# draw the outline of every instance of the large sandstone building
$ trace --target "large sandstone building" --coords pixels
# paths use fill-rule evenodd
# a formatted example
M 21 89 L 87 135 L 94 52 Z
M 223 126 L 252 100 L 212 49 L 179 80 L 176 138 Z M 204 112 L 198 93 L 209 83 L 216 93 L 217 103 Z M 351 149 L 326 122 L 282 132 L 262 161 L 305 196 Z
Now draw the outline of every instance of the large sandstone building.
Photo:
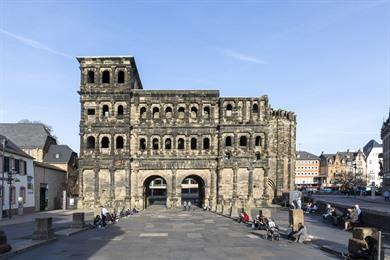
M 227 208 L 232 206 L 239 207 L 255 206 L 271 202 L 274 197 L 294 188 L 296 128 L 296 118 L 295 113 L 271 108 L 267 96 L 255 98 L 238 98 L 220 97 L 219 91 L 209 90 L 143 90 L 134 57 L 78 57 L 81 72 L 80 97 L 81 108 L 80 131 L 80 207 L 95 208 L 102 204 L 111 207 L 136 207 L 141 209 L 147 207 L 152 201 L 151 188 L 160 183 L 159 198 L 169 208 L 180 207 L 182 202 L 181 197 L 183 184 L 198 183 L 198 202 L 200 206 L 208 206 L 213 209 L 223 206 Z

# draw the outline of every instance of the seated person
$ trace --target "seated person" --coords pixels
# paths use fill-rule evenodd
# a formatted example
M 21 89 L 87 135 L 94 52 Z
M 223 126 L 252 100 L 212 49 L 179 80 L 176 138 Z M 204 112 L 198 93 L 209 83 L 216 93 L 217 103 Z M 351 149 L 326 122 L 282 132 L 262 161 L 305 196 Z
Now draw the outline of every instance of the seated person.
M 301 223 L 299 223 L 298 226 L 298 230 L 296 232 L 292 232 L 292 234 L 288 236 L 291 237 L 294 242 L 303 243 L 307 238 L 308 237 L 306 227 Z
M 267 220 L 265 216 L 263 215 L 262 210 L 259 210 L 259 214 L 255 216 L 257 217 L 255 218 L 254 223 L 254 227 L 260 229 L 265 229 L 266 221 Z
M 240 224 L 241 222 L 245 223 L 249 222 L 250 218 L 248 214 L 243 210 L 245 209 L 242 209 L 240 215 L 240 217 L 238 221 Z
M 317 204 L 312 204 L 312 206 L 310 212 L 310 213 L 314 213 L 317 212 L 318 208 Z
M 140 212 L 134 207 L 132 211 L 133 214 Z
M 312 203 L 308 203 L 306 206 L 304 214 L 305 213 L 307 214 L 311 212 L 312 207 Z
M 327 204 L 327 208 L 325 210 L 324 214 L 322 216 L 323 221 L 326 221 L 327 222 L 331 220 L 332 218 L 331 219 L 332 213 L 336 210 L 329 204 Z
M 361 213 L 361 211 L 358 205 L 356 205 L 352 208 L 347 210 L 349 211 L 344 219 L 345 221 L 344 225 L 345 224 L 344 230 L 348 230 L 352 228 L 352 225 L 350 225 L 356 223 L 359 221 L 359 217 Z
M 96 215 L 95 219 L 94 217 L 93 226 L 95 227 L 99 227 L 97 226 L 101 225 L 101 219 L 100 215 Z

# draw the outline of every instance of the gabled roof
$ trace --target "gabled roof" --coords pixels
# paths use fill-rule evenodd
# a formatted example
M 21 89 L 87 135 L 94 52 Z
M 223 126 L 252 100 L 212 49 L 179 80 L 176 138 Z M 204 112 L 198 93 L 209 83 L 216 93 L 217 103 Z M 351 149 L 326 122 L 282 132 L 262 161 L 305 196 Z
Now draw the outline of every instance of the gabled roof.
M 296 159 L 299 160 L 319 160 L 319 157 L 315 155 L 305 151 L 298 151 L 296 155 Z
M 34 163 L 34 166 L 38 166 L 38 167 L 50 169 L 63 172 L 64 173 L 66 173 L 66 171 L 60 168 L 53 165 L 52 165 L 45 163 L 36 161 L 32 162 Z
M 46 163 L 68 163 L 70 160 L 73 153 L 76 154 L 69 146 L 65 145 L 50 145 L 49 149 L 43 160 Z
M 371 153 L 372 149 L 378 147 L 382 147 L 382 145 L 377 142 L 376 141 L 372 139 L 373 140 L 371 140 L 365 145 L 363 149 L 363 152 L 367 158 L 370 153 Z
M 14 143 L 8 138 L 6 136 L 2 135 L 0 135 L 0 150 L 3 151 L 3 142 L 4 138 L 6 141 L 5 148 L 5 152 L 6 152 L 24 157 L 30 159 L 35 159 L 26 153 Z
M 0 123 L 0 133 L 6 136 L 14 142 L 18 146 L 21 148 L 42 148 L 44 147 L 48 137 L 53 138 L 48 130 L 45 125 L 38 123 Z

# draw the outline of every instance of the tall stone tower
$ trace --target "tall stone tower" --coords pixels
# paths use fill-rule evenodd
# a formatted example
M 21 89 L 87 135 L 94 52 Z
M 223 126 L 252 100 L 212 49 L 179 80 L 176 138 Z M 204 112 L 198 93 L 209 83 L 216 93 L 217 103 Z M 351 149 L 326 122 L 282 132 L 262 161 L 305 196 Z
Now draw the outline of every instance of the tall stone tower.
M 80 130 L 80 174 L 81 195 L 83 199 L 83 206 L 96 206 L 96 202 L 107 205 L 115 200 L 115 195 L 121 194 L 125 201 L 129 201 L 129 182 L 128 178 L 130 169 L 130 110 L 131 90 L 143 88 L 138 73 L 134 58 L 130 56 L 122 57 L 76 57 L 80 64 L 81 77 L 80 91 L 79 91 L 81 107 Z

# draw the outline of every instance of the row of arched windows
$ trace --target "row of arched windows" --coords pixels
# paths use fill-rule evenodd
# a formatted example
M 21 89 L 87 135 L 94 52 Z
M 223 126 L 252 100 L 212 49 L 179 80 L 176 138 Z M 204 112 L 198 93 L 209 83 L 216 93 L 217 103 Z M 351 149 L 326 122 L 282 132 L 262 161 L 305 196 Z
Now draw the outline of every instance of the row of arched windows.
M 198 112 L 198 108 L 196 106 L 192 106 L 190 109 L 190 118 L 195 119 L 199 116 Z M 180 120 L 185 118 L 185 107 L 181 106 L 179 106 L 177 110 L 177 116 Z M 165 118 L 170 119 L 173 117 L 173 110 L 171 106 L 167 106 L 164 111 L 165 113 Z M 153 107 L 151 112 L 152 114 L 152 118 L 155 119 L 159 119 L 160 117 L 160 111 L 159 107 Z M 140 119 L 142 120 L 147 118 L 147 111 L 146 107 L 141 107 L 140 110 Z M 203 109 L 203 117 L 205 118 L 209 118 L 210 116 L 210 106 L 205 106 Z
M 208 137 L 204 137 L 201 144 L 198 143 L 198 139 L 194 137 L 190 139 L 190 149 L 193 150 L 197 150 L 200 145 L 203 150 L 209 150 L 210 148 L 210 138 Z M 153 138 L 151 141 L 151 146 L 152 150 L 159 150 L 160 148 L 160 142 L 159 138 Z M 165 150 L 169 150 L 173 149 L 173 142 L 171 138 L 166 138 L 163 143 L 164 147 Z M 185 148 L 185 139 L 183 138 L 178 138 L 176 144 L 176 149 L 180 150 L 184 150 Z M 146 138 L 140 138 L 139 141 L 139 150 L 144 152 L 147 148 L 147 142 Z
M 110 75 L 110 71 L 108 70 L 104 70 L 102 73 L 101 77 L 101 81 L 103 84 L 107 84 L 111 83 Z M 119 70 L 117 74 L 116 83 L 122 84 L 125 83 L 125 73 L 123 70 Z M 95 73 L 93 70 L 89 70 L 87 73 L 87 83 L 93 84 L 96 80 L 95 77 Z
M 86 148 L 89 149 L 95 149 L 96 145 L 96 141 L 94 136 L 89 136 L 87 139 Z M 110 146 L 110 139 L 106 136 L 105 136 L 101 138 L 100 145 L 101 148 L 109 148 Z M 117 136 L 116 139 L 116 143 L 115 148 L 118 149 L 123 149 L 124 147 L 124 138 L 121 136 Z
M 190 118 L 195 119 L 199 116 L 198 109 L 196 106 L 192 106 L 189 112 Z M 159 119 L 160 117 L 160 108 L 158 107 L 153 107 L 151 111 L 151 117 L 154 119 Z M 185 117 L 185 107 L 183 106 L 179 106 L 177 110 L 177 118 L 182 119 L 186 118 Z M 167 106 L 164 111 L 165 114 L 165 118 L 169 119 L 173 117 L 173 111 L 172 107 L 168 106 Z M 147 118 L 147 108 L 145 107 L 141 107 L 139 111 L 140 115 L 140 119 L 142 120 Z M 210 106 L 205 106 L 203 109 L 203 118 L 209 119 L 210 115 Z M 226 116 L 230 117 L 232 114 L 233 107 L 231 104 L 227 104 L 226 107 Z M 252 107 L 252 112 L 254 113 L 258 113 L 259 109 L 258 104 L 254 103 Z
M 239 144 L 241 147 L 245 147 L 248 146 L 248 139 L 250 139 L 246 136 L 240 136 L 239 140 Z M 230 136 L 226 136 L 225 139 L 225 147 L 231 147 L 233 145 L 233 141 L 234 137 Z M 255 146 L 260 146 L 262 145 L 262 141 L 260 136 L 256 136 L 255 139 Z
M 96 145 L 96 141 L 94 136 L 89 136 L 87 139 L 87 149 L 95 149 Z M 124 149 L 124 140 L 122 136 L 116 136 L 116 144 L 115 149 Z M 110 141 L 108 137 L 104 136 L 101 140 L 100 145 L 101 148 L 110 148 Z M 190 139 L 190 147 L 192 151 L 198 149 L 198 139 L 194 137 Z M 241 136 L 239 139 L 239 144 L 242 148 L 248 146 L 248 136 Z M 153 150 L 156 150 L 160 149 L 160 142 L 158 138 L 153 138 L 151 145 Z M 203 138 L 202 147 L 205 151 L 206 150 L 210 149 L 210 139 L 207 137 Z M 185 142 L 184 138 L 178 138 L 177 141 L 177 149 L 181 150 L 185 149 Z M 166 138 L 164 142 L 164 149 L 168 150 L 172 149 L 172 138 Z M 143 151 L 147 148 L 146 138 L 140 138 L 139 143 L 139 149 Z M 233 144 L 233 137 L 227 136 L 225 139 L 225 147 L 231 147 Z M 260 136 L 255 136 L 255 146 L 262 146 L 262 141 Z
M 232 116 L 233 106 L 232 104 L 228 103 L 226 106 L 226 116 Z M 252 106 L 252 112 L 255 113 L 259 113 L 259 107 L 257 103 L 254 103 Z

